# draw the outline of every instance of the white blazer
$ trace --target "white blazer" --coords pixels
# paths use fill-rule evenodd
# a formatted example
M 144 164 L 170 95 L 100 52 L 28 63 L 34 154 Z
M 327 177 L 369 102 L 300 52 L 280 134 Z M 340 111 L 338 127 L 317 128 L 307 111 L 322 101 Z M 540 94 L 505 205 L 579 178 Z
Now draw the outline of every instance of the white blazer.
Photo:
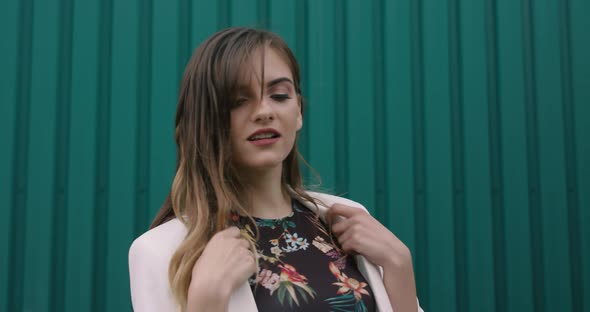
M 172 296 L 168 278 L 169 263 L 174 253 L 185 237 L 187 230 L 183 223 L 177 219 L 173 219 L 148 231 L 136 239 L 132 244 L 129 251 L 129 262 L 131 297 L 134 311 L 138 312 L 165 311 L 177 311 L 178 309 Z M 373 292 L 378 312 L 393 312 L 392 308 L 382 280 L 382 268 L 373 264 L 360 254 L 355 257 L 359 270 L 370 286 Z M 228 312 L 251 312 L 258 311 L 249 283 L 245 281 L 230 297 L 228 308 Z M 319 205 L 319 211 L 312 203 L 301 201 L 305 206 L 319 214 L 321 218 L 325 222 L 325 215 L 329 207 L 335 203 L 340 203 L 366 210 L 361 204 L 342 197 L 319 193 L 309 192 L 310 196 L 321 201 L 325 206 Z M 423 312 L 419 305 L 418 311 Z

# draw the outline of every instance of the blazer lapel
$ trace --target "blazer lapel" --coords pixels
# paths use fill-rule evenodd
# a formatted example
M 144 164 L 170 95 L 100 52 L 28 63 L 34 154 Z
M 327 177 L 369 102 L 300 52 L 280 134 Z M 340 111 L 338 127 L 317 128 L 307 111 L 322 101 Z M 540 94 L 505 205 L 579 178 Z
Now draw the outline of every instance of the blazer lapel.
M 365 278 L 370 286 L 374 296 L 378 311 L 383 312 L 393 312 L 386 290 L 383 283 L 382 277 L 380 272 L 375 265 L 370 262 L 363 256 L 357 255 L 355 258 L 358 268 L 361 273 Z
M 248 281 L 247 281 L 237 288 L 231 296 L 229 302 L 228 307 L 228 311 L 233 311 L 256 312 L 258 311 L 253 294 Z

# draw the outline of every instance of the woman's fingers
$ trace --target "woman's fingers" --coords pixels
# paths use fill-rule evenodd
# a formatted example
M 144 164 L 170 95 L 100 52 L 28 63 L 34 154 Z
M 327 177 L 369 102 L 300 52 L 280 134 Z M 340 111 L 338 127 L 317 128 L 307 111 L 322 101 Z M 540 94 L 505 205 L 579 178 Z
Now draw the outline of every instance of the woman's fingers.
M 257 269 L 256 265 L 255 256 L 253 252 L 249 249 L 245 248 L 241 248 L 241 255 L 239 258 L 238 265 L 244 265 L 244 267 L 246 271 L 246 276 L 249 276 L 253 274 L 257 273 Z
M 230 226 L 232 227 L 229 227 L 220 232 L 221 233 L 225 234 L 225 236 L 230 237 L 240 237 L 241 235 L 240 229 L 239 228 L 235 226 Z
M 327 212 L 327 217 L 329 218 L 333 218 L 336 216 L 342 216 L 346 218 L 349 218 L 357 214 L 362 213 L 366 213 L 364 210 L 354 207 L 338 203 L 334 204 L 333 204 Z
M 238 238 L 237 241 L 238 246 L 249 250 L 251 249 L 251 245 L 250 244 L 246 239 L 242 238 Z
M 351 224 L 354 221 L 350 219 L 346 219 L 335 223 L 332 227 L 332 231 L 335 235 L 339 235 L 343 233 Z
M 343 250 L 347 252 L 354 251 L 359 252 L 358 247 L 358 242 L 356 238 L 360 236 L 360 234 L 351 229 L 349 229 L 343 233 L 338 237 L 338 241 L 342 247 Z

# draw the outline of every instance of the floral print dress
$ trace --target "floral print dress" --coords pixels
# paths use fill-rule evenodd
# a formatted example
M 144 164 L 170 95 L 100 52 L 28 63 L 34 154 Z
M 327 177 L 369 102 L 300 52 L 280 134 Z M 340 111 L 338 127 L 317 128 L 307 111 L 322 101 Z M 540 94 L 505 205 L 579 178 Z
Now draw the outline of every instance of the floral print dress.
M 359 271 L 353 257 L 342 252 L 335 238 L 331 239 L 326 225 L 305 206 L 294 200 L 292 215 L 279 219 L 266 219 L 254 218 L 259 230 L 259 238 L 256 243 L 259 255 L 259 272 L 249 280 L 259 311 L 336 311 L 340 312 L 355 311 L 375 311 L 375 303 L 371 289 Z M 256 235 L 249 218 L 234 215 L 232 217 L 250 238 Z

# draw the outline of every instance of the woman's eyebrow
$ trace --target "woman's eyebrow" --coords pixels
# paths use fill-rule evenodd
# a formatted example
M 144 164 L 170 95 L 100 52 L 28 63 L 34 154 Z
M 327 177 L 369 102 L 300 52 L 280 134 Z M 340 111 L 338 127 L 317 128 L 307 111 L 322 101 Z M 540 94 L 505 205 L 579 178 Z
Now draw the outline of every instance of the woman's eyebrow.
M 267 88 L 269 88 L 273 86 L 283 82 L 287 82 L 293 85 L 293 83 L 291 79 L 286 77 L 282 77 L 274 79 L 267 83 Z
M 252 94 L 252 86 L 244 84 L 242 84 L 238 86 L 237 89 L 238 94 L 242 95 L 243 96 L 251 96 Z

